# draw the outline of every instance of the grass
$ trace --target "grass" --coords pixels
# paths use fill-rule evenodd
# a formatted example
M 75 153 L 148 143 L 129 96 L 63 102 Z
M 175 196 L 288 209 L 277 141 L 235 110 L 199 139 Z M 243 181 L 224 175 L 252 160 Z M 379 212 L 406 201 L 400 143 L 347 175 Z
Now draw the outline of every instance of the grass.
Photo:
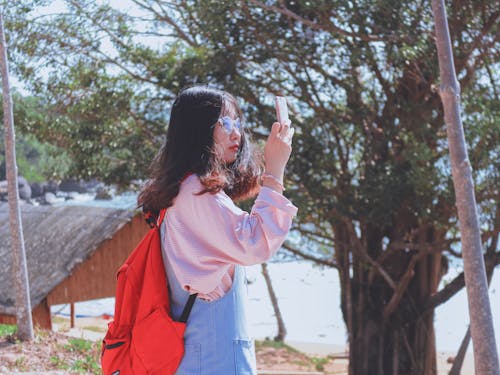
M 93 343 L 90 341 L 84 339 L 76 338 L 72 338 L 68 340 L 68 344 L 64 345 L 64 349 L 70 352 L 76 352 L 82 354 L 84 354 L 91 351 L 92 349 Z
M 95 360 L 94 356 L 90 355 L 86 355 L 83 359 L 77 359 L 73 364 L 71 368 L 72 371 L 80 372 L 82 373 L 101 374 L 101 369 L 99 363 L 95 361 Z
M 0 324 L 0 337 L 2 337 L 14 334 L 17 330 L 17 326 L 16 325 Z
M 70 371 L 72 373 L 81 373 L 86 374 L 101 375 L 100 363 L 101 343 L 78 338 L 68 338 L 65 344 L 56 344 L 57 351 L 47 358 L 45 363 L 51 368 Z M 10 369 L 23 372 L 27 371 L 40 370 L 39 368 L 34 369 L 30 368 L 28 359 L 25 355 L 21 355 L 10 365 Z M 18 328 L 14 325 L 0 324 L 0 337 L 14 336 Z M 35 337 L 33 341 L 34 344 L 43 344 L 46 340 L 50 333 L 47 331 L 39 329 L 35 329 Z M 24 345 L 20 341 L 18 345 Z
M 265 347 L 269 347 L 277 349 L 281 349 L 282 348 L 287 350 L 288 352 L 293 353 L 299 353 L 299 351 L 283 342 L 271 340 L 267 340 L 261 341 L 257 340 L 256 339 L 255 344 L 256 349 L 264 348 Z
M 96 326 L 86 326 L 82 329 L 94 332 L 101 333 L 106 332 L 106 329 L 102 327 Z
M 312 357 L 311 360 L 313 364 L 314 364 L 317 371 L 324 371 L 324 366 L 329 362 L 329 358 L 327 357 Z
M 101 374 L 99 361 L 101 344 L 98 342 L 94 342 L 79 338 L 72 338 L 68 340 L 68 344 L 64 345 L 63 349 L 68 352 L 78 354 L 78 358 L 73 361 L 69 364 L 63 361 L 61 364 L 65 369 L 80 373 Z
M 22 357 L 17 358 L 15 362 L 15 365 L 18 370 L 23 371 L 27 371 L 28 369 L 28 367 L 26 365 L 26 357 L 24 356 L 20 356 Z
M 325 365 L 329 364 L 330 358 L 328 357 L 311 357 L 284 343 L 271 340 L 267 340 L 261 341 L 256 340 L 255 343 L 256 350 L 264 348 L 285 349 L 289 353 L 293 355 L 300 354 L 300 356 L 296 356 L 296 358 L 293 363 L 302 366 L 313 366 L 316 370 L 321 372 L 325 370 Z
M 56 355 L 57 356 L 51 356 L 50 359 L 51 362 L 54 367 L 58 369 L 67 370 L 69 369 L 68 365 L 65 360 Z
M 95 342 L 80 338 L 69 338 L 58 342 L 50 341 L 50 333 L 36 328 L 34 344 L 50 345 L 53 349 L 48 351 L 44 362 L 47 369 L 54 369 L 83 374 L 101 375 L 100 363 L 101 343 Z M 290 360 L 296 364 L 302 366 L 309 366 L 313 367 L 318 371 L 323 371 L 325 366 L 328 362 L 328 358 L 308 357 L 294 348 L 282 342 L 278 342 L 270 340 L 258 341 L 254 342 L 257 350 L 261 349 L 270 348 L 284 350 L 290 354 Z M 28 361 L 28 358 L 22 353 L 9 368 L 16 371 L 27 371 L 40 370 L 40 368 L 34 369 L 32 361 Z M 10 325 L 0 324 L 0 337 L 3 337 L 15 335 L 17 328 L 15 325 Z

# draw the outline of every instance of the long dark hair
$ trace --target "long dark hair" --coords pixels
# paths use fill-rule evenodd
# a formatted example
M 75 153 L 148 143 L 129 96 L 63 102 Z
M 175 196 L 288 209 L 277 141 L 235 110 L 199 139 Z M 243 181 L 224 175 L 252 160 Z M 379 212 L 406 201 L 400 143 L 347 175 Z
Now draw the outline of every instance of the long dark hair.
M 216 193 L 223 189 L 233 200 L 242 200 L 254 196 L 259 190 L 259 179 L 262 172 L 261 159 L 251 143 L 249 136 L 244 128 L 241 132 L 240 147 L 235 162 L 228 164 L 223 163 L 216 155 L 214 148 L 213 134 L 214 126 L 221 115 L 225 114 L 231 107 L 235 109 L 238 116 L 242 119 L 242 113 L 235 98 L 227 92 L 204 86 L 194 86 L 181 91 L 173 103 L 165 143 L 153 161 L 150 178 L 138 196 L 138 206 L 143 208 L 143 211 L 157 214 L 161 209 L 170 207 L 179 191 L 182 180 L 190 173 L 198 174 L 204 189 L 198 193 Z

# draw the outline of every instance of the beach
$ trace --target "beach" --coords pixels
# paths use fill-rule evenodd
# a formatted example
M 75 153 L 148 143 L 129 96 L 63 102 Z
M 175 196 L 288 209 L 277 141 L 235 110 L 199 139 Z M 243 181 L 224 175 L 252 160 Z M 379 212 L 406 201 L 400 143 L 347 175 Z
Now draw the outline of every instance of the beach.
M 335 366 L 333 374 L 340 375 L 348 375 L 347 347 L 343 345 L 328 344 L 315 342 L 302 342 L 290 340 L 286 340 L 287 345 L 310 357 L 317 358 L 322 358 L 333 357 L 330 366 Z M 78 338 L 83 338 L 94 341 L 101 341 L 108 323 L 111 319 L 107 317 L 83 317 L 75 319 L 75 328 L 70 328 L 69 318 L 58 316 L 53 324 L 55 332 L 60 332 L 66 335 Z M 453 364 L 448 360 L 457 353 L 437 350 L 437 363 L 438 375 L 447 375 Z M 468 352 L 465 358 L 462 368 L 461 375 L 474 375 L 474 361 L 472 352 Z M 260 359 L 261 366 L 266 367 L 266 359 Z
M 315 266 L 309 262 L 269 263 L 268 268 L 287 330 L 286 343 L 306 354 L 322 356 L 346 352 L 346 332 L 340 309 L 340 291 L 337 270 Z M 445 304 L 436 309 L 435 324 L 439 374 L 446 374 L 452 364 L 447 363 L 447 359 L 455 356 L 468 325 L 468 310 L 465 290 L 462 290 Z M 254 338 L 261 340 L 274 337 L 278 331 L 276 321 L 260 266 L 246 267 L 248 283 L 249 306 L 248 304 L 250 330 Z M 105 326 L 106 322 L 101 316 L 112 315 L 114 307 L 114 298 L 77 303 L 75 309 L 77 316 L 77 328 L 69 334 L 82 335 L 82 327 Z M 500 277 L 495 273 L 490 290 L 490 302 L 492 307 L 497 343 L 499 342 L 499 332 L 500 300 L 498 291 L 500 287 Z M 472 346 L 469 345 L 467 357 L 465 361 L 462 374 L 474 374 L 473 365 Z M 69 305 L 52 306 L 52 313 L 67 318 L 69 311 Z M 102 333 L 89 331 L 85 333 L 86 337 L 98 340 L 102 337 Z M 447 282 L 454 274 L 450 274 L 443 282 Z

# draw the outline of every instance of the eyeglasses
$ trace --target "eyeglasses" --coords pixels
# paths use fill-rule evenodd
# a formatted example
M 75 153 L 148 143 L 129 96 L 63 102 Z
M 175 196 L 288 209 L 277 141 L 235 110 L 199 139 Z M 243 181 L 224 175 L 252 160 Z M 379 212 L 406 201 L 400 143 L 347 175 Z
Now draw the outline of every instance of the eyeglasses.
M 239 118 L 233 120 L 233 119 L 228 116 L 225 116 L 218 119 L 217 123 L 220 123 L 225 133 L 230 134 L 232 133 L 234 128 L 240 132 L 242 131 L 242 126 L 241 122 Z

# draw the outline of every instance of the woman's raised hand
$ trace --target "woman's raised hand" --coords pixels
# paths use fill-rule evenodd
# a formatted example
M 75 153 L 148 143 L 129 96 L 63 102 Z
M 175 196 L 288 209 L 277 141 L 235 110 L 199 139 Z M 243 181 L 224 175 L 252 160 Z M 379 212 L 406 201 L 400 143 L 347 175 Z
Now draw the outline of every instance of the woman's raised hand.
M 294 129 L 290 127 L 290 120 L 287 123 L 283 124 L 277 122 L 273 123 L 270 134 L 267 140 L 264 148 L 265 168 L 265 173 L 269 174 L 281 181 L 283 181 L 284 170 L 290 156 L 292 148 L 291 145 Z

